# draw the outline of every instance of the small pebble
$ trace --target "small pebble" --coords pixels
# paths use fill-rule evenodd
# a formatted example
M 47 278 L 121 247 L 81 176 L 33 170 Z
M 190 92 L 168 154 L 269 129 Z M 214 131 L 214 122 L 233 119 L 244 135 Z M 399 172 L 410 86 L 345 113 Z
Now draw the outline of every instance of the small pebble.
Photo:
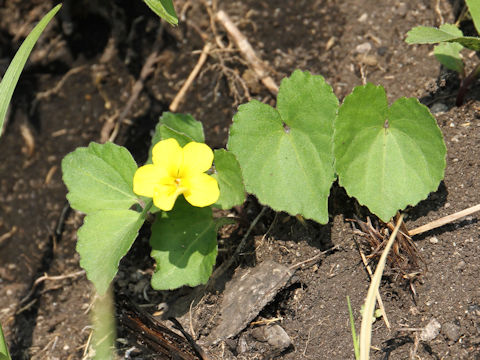
M 439 241 L 437 237 L 434 236 L 430 238 L 429 241 L 429 242 L 433 244 L 437 244 Z
M 238 354 L 242 354 L 248 351 L 248 345 L 245 336 L 241 336 L 238 341 L 237 347 L 236 349 Z
M 355 52 L 361 54 L 369 52 L 372 48 L 372 45 L 368 42 L 364 42 L 364 43 L 357 45 L 355 49 Z
M 367 13 L 363 13 L 358 19 L 359 22 L 365 22 L 367 20 L 368 16 L 368 14 Z
M 289 347 L 293 343 L 289 336 L 285 331 L 280 325 L 274 325 L 265 329 L 265 336 L 268 343 L 273 347 L 280 350 L 283 350 Z
M 441 326 L 437 319 L 433 318 L 430 321 L 421 332 L 420 335 L 420 340 L 423 341 L 427 341 L 425 342 L 431 341 L 437 337 L 440 332 Z
M 452 322 L 448 322 L 448 323 L 443 324 L 441 330 L 442 330 L 442 334 L 449 340 L 453 342 L 457 342 L 461 335 L 460 326 L 459 326 Z
M 398 7 L 397 12 L 399 16 L 404 17 L 407 13 L 408 8 L 407 7 L 406 3 L 402 2 L 398 4 Z
M 455 269 L 459 271 L 463 271 L 464 270 L 466 266 L 466 262 L 462 260 L 460 261 L 459 261 L 455 267 Z
M 448 106 L 443 103 L 437 102 L 431 106 L 430 111 L 434 114 L 438 114 L 445 113 L 447 110 L 448 112 Z
M 382 46 L 377 49 L 377 53 L 379 56 L 383 56 L 388 52 L 388 48 L 384 46 Z

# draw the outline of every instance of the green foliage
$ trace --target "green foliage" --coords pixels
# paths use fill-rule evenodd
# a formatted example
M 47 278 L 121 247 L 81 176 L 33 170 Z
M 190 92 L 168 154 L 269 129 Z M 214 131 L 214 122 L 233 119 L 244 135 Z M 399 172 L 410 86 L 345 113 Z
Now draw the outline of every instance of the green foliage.
M 465 1 L 467 5 L 473 21 L 476 29 L 478 34 L 480 34 L 480 1 L 476 0 L 467 0 Z
M 79 148 L 65 157 L 62 162 L 63 179 L 69 191 L 67 197 L 72 207 L 87 214 L 83 225 L 78 232 L 77 250 L 81 256 L 80 265 L 87 271 L 87 276 L 94 284 L 99 294 L 104 294 L 117 271 L 119 262 L 131 246 L 145 218 L 145 214 L 129 210 L 138 200 L 132 189 L 132 180 L 137 166 L 127 149 L 111 143 L 101 144 L 91 143 L 88 148 Z
M 58 4 L 48 13 L 44 16 L 27 37 L 19 48 L 0 83 L 0 136 L 1 136 L 6 113 L 15 88 L 21 73 L 28 58 L 37 40 L 50 21 L 60 9 L 62 5 Z
M 101 296 L 105 293 L 118 270 L 119 261 L 127 253 L 134 241 L 145 219 L 142 214 L 131 210 L 115 210 L 110 209 L 91 213 L 85 217 L 83 226 L 78 231 L 78 235 L 77 250 L 81 257 L 80 264 L 86 271 L 88 279 L 95 285 L 97 291 Z
M 223 149 L 215 150 L 214 155 L 215 156 L 214 161 L 216 173 L 214 175 L 218 182 L 220 190 L 220 197 L 215 205 L 223 209 L 228 209 L 234 207 L 232 206 L 241 205 L 245 200 L 245 191 L 240 167 L 234 155 L 230 152 Z
M 445 147 L 441 133 L 428 109 L 415 99 L 399 99 L 389 108 L 384 89 L 370 84 L 355 89 L 345 100 L 340 108 L 331 88 L 322 77 L 308 72 L 295 71 L 290 78 L 284 79 L 280 87 L 276 109 L 254 100 L 240 107 L 231 129 L 228 146 L 232 152 L 221 150 L 214 151 L 215 176 L 222 192 L 215 206 L 225 209 L 242 203 L 245 199 L 244 179 L 247 189 L 272 208 L 304 216 L 325 224 L 328 220 L 327 200 L 336 169 L 340 183 L 348 193 L 386 222 L 400 209 L 415 204 L 437 188 L 445 167 Z M 160 212 L 152 206 L 152 199 L 139 199 L 133 192 L 133 179 L 137 166 L 127 149 L 110 143 L 101 145 L 93 143 L 87 148 L 80 148 L 65 157 L 62 163 L 63 177 L 69 191 L 67 196 L 72 207 L 87 214 L 84 224 L 78 233 L 77 249 L 81 257 L 81 265 L 100 294 L 105 293 L 118 270 L 119 261 L 129 250 L 145 220 L 148 211 L 159 212 L 153 225 L 150 243 L 157 268 L 152 278 L 152 287 L 156 289 L 173 289 L 184 285 L 193 286 L 206 283 L 212 272 L 217 253 L 216 231 L 224 224 L 231 223 L 231 219 L 213 219 L 211 206 L 200 208 L 191 206 L 180 196 L 172 211 Z M 166 113 L 160 119 L 152 139 L 152 147 L 160 140 L 175 138 L 183 146 L 192 141 L 204 142 L 203 126 L 190 115 Z M 137 208 L 143 207 L 142 213 L 131 210 L 133 205 Z
M 465 73 L 464 72 L 464 64 L 459 52 L 463 49 L 463 45 L 456 43 L 442 43 L 434 46 L 434 54 L 437 60 L 448 69 L 455 71 L 461 74 Z
M 69 191 L 67 198 L 74 209 L 88 214 L 97 210 L 116 209 L 128 209 L 136 202 L 138 197 L 133 192 L 133 176 L 137 168 L 136 164 L 128 150 L 112 143 L 100 144 L 92 142 L 87 148 L 82 147 L 67 155 L 62 161 L 63 179 Z
M 0 360 L 11 360 L 11 359 L 8 348 L 3 332 L 1 325 L 0 323 Z
M 446 149 L 441 132 L 429 110 L 415 99 L 400 98 L 389 108 L 384 88 L 370 84 L 356 88 L 345 99 L 339 110 L 335 125 L 335 163 L 340 185 L 344 187 L 349 195 L 355 197 L 360 203 L 365 205 L 382 220 L 386 222 L 400 209 L 404 209 L 408 205 L 414 205 L 427 197 L 430 192 L 436 190 L 444 174 Z
M 153 224 L 150 244 L 152 248 L 152 257 L 156 260 L 157 266 L 151 281 L 152 287 L 159 290 L 174 289 L 184 285 L 193 286 L 206 283 L 211 275 L 217 253 L 216 230 L 215 223 L 212 218 L 212 211 L 210 207 L 202 208 L 191 207 L 183 198 L 179 198 L 172 211 L 162 213 Z
M 476 51 L 480 51 L 480 38 L 465 36 L 459 36 L 457 32 L 452 32 L 451 29 L 455 25 L 445 24 L 438 28 L 419 26 L 411 29 L 407 34 L 406 42 L 410 44 L 422 44 L 446 42 L 455 42 L 460 44 L 469 49 Z M 444 25 L 450 25 L 447 27 Z
M 279 91 L 276 109 L 254 100 L 240 107 L 230 131 L 228 147 L 236 156 L 241 167 L 247 191 L 256 195 L 260 202 L 267 204 L 274 209 L 302 215 L 322 223 L 328 222 L 328 207 L 327 201 L 330 187 L 334 179 L 332 139 L 333 133 L 333 123 L 338 106 L 338 101 L 331 88 L 321 76 L 295 70 L 291 77 L 283 80 Z
M 349 315 L 349 318 L 354 349 L 355 359 L 358 360 L 360 359 L 360 355 L 359 338 L 356 331 L 353 313 L 349 296 L 347 294 L 347 303 Z
M 154 12 L 160 17 L 167 21 L 169 23 L 173 25 L 178 25 L 178 20 L 173 4 L 172 0 L 143 0 L 150 8 Z
M 440 63 L 449 69 L 457 72 L 464 76 L 464 64 L 459 52 L 465 47 L 475 51 L 480 51 L 480 38 L 463 36 L 462 31 L 452 24 L 443 24 L 438 28 L 419 26 L 412 29 L 407 33 L 406 43 L 415 44 L 440 43 L 434 49 L 435 56 Z M 478 33 L 480 26 L 480 2 L 477 0 L 469 0 L 467 4 Z
M 149 153 L 149 157 L 147 163 L 151 163 L 152 152 L 153 146 L 162 140 L 170 138 L 175 138 L 182 147 L 188 143 L 193 141 L 202 143 L 205 142 L 203 127 L 202 123 L 196 120 L 189 114 L 176 114 L 168 112 L 164 112 L 155 129 L 154 136 L 153 134 Z

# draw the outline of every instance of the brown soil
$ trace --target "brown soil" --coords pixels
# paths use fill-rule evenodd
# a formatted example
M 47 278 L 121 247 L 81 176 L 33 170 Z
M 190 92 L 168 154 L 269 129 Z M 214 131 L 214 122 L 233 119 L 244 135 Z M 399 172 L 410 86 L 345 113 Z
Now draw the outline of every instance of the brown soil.
M 0 316 L 14 359 L 82 359 L 90 332 L 88 311 L 93 298 L 93 288 L 81 272 L 75 250 L 76 233 L 83 216 L 65 207 L 65 188 L 61 180 L 60 160 L 71 150 L 100 139 L 101 130 L 108 119 L 122 111 L 156 38 L 158 21 L 141 1 L 111 0 L 63 9 L 40 40 L 15 92 L 6 130 L 0 141 L 0 247 Z M 446 176 L 438 191 L 407 213 L 407 227 L 412 228 L 479 203 L 480 135 L 478 117 L 480 90 L 472 89 L 462 107 L 454 107 L 459 80 L 455 75 L 442 69 L 431 54 L 431 46 L 408 46 L 404 41 L 406 32 L 415 25 L 439 25 L 441 21 L 454 22 L 459 12 L 458 1 L 337 1 L 331 0 L 229 1 L 218 4 L 231 16 L 269 68 L 277 84 L 297 68 L 325 76 L 340 100 L 364 80 L 384 86 L 391 101 L 401 96 L 416 97 L 435 109 L 444 106 L 444 111 L 436 114 L 448 148 Z M 331 223 L 324 226 L 268 211 L 255 227 L 236 267 L 249 268 L 270 259 L 289 267 L 335 245 L 337 249 L 320 256 L 317 261 L 299 268 L 284 289 L 264 308 L 256 320 L 276 318 L 293 342 L 293 346 L 280 354 L 252 336 L 253 325 L 232 340 L 209 346 L 203 342 L 219 319 L 218 311 L 224 288 L 234 269 L 203 294 L 199 289 L 182 289 L 172 292 L 156 292 L 147 286 L 153 265 L 148 254 L 148 232 L 144 230 L 120 266 L 115 288 L 140 304 L 168 303 L 168 314 L 177 316 L 188 331 L 193 329 L 199 342 L 212 359 L 352 359 L 353 351 L 346 300 L 350 295 L 358 330 L 361 307 L 370 282 L 358 251 L 351 223 L 345 220 L 355 215 L 364 220 L 369 214 L 335 185 L 330 198 Z M 372 359 L 480 359 L 480 284 L 478 280 L 480 249 L 476 215 L 414 238 L 424 263 L 424 273 L 412 283 L 401 278 L 397 269 L 388 269 L 380 290 L 391 327 L 390 331 L 380 318 L 373 326 Z M 145 160 L 151 129 L 173 99 L 194 66 L 205 41 L 201 37 L 213 38 L 210 20 L 202 2 L 174 1 L 178 12 L 185 12 L 177 29 L 165 25 L 161 33 L 160 60 L 115 141 L 131 150 L 139 164 Z M 240 103 L 248 101 L 242 80 L 252 97 L 274 105 L 274 97 L 255 79 L 234 47 L 211 55 L 178 111 L 191 114 L 205 125 L 207 142 L 214 148 L 224 147 L 233 114 Z M 53 6 L 53 2 L 7 0 L 0 2 L 0 67 L 6 67 L 18 46 L 39 17 Z M 218 265 L 227 260 L 261 207 L 252 196 L 243 206 L 231 211 L 241 221 L 220 233 Z M 140 359 L 163 358 L 135 341 L 121 326 L 117 345 L 121 354 Z M 433 317 L 442 324 L 442 333 L 432 341 L 416 343 L 418 331 L 399 331 L 403 328 L 423 328 Z M 44 281 L 34 286 L 35 280 L 46 273 L 50 276 L 76 274 L 68 279 Z M 39 93 L 53 89 L 61 79 L 65 81 L 58 92 L 36 101 Z M 231 42 L 217 23 L 217 36 L 227 46 Z M 476 55 L 464 53 L 468 66 L 474 67 Z M 192 308 L 190 322 L 189 304 L 194 295 L 199 300 Z M 157 309 L 153 306 L 144 308 L 151 313 Z M 358 51 L 369 47 L 367 54 Z

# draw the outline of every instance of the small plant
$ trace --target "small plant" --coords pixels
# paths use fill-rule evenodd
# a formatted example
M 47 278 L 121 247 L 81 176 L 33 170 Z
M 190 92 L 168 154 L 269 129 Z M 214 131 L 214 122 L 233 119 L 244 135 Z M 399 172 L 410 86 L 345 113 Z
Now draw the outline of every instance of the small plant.
M 462 83 L 458 92 L 456 101 L 457 107 L 462 104 L 469 87 L 480 74 L 480 63 L 470 72 L 468 76 L 465 76 L 464 62 L 461 56 L 461 51 L 464 47 L 476 51 L 480 51 L 480 37 L 464 36 L 462 31 L 456 26 L 452 24 L 442 24 L 439 28 L 420 26 L 411 29 L 407 34 L 406 42 L 410 44 L 439 44 L 434 47 L 434 54 L 438 61 L 445 67 L 458 73 L 462 79 Z M 466 0 L 467 5 L 477 32 L 480 33 L 480 3 L 476 0 Z
M 348 193 L 386 222 L 399 210 L 417 203 L 437 188 L 444 172 L 446 150 L 440 130 L 429 110 L 415 99 L 400 98 L 389 107 L 384 88 L 369 84 L 355 88 L 340 107 L 332 89 L 321 76 L 295 70 L 290 78 L 284 79 L 280 87 L 276 109 L 254 100 L 240 107 L 230 131 L 228 150 L 211 151 L 204 143 L 203 126 L 189 115 L 165 113 L 155 130 L 147 164 L 139 168 L 127 150 L 111 143 L 101 144 L 92 143 L 86 148 L 80 148 L 65 157 L 62 163 L 63 179 L 69 190 L 67 197 L 72 207 L 86 214 L 84 224 L 78 232 L 77 249 L 81 257 L 80 263 L 100 294 L 104 294 L 117 271 L 120 259 L 127 253 L 149 213 L 156 214 L 151 230 L 152 255 L 157 265 L 151 281 L 153 289 L 172 289 L 185 285 L 194 286 L 206 282 L 211 274 L 217 252 L 216 229 L 223 221 L 213 221 L 211 206 L 227 209 L 244 202 L 245 196 L 243 180 L 247 191 L 257 196 L 258 200 L 276 210 L 328 223 L 327 202 L 331 186 L 336 177 Z M 214 160 L 215 171 L 206 173 Z
M 212 206 L 227 208 L 243 203 L 245 196 L 239 167 L 234 157 L 224 150 L 212 151 L 204 142 L 203 125 L 188 115 L 166 113 L 160 120 L 153 137 L 149 160 L 139 169 L 128 150 L 112 143 L 100 144 L 92 143 L 86 148 L 79 148 L 65 157 L 62 162 L 63 178 L 69 190 L 67 197 L 72 207 L 86 214 L 84 224 L 78 232 L 77 250 L 81 257 L 80 263 L 100 295 L 104 294 L 117 271 L 120 259 L 127 253 L 149 213 L 158 213 L 152 225 L 150 243 L 157 266 L 151 281 L 153 289 L 173 289 L 184 285 L 195 286 L 206 282 L 211 274 L 217 253 L 216 228 L 222 221 L 215 221 L 212 216 Z M 215 163 L 215 178 L 205 173 L 212 166 L 212 159 Z
M 327 201 L 332 183 L 336 177 L 350 196 L 354 197 L 385 222 L 406 206 L 416 204 L 437 188 L 444 175 L 446 149 L 441 132 L 429 110 L 415 99 L 400 98 L 389 107 L 384 88 L 370 84 L 356 87 L 340 106 L 331 88 L 321 76 L 296 70 L 290 78 L 283 80 L 279 90 L 276 109 L 255 100 L 240 106 L 230 131 L 228 147 L 239 160 L 247 191 L 256 195 L 260 201 L 276 210 L 301 215 L 321 223 L 328 223 L 328 212 Z

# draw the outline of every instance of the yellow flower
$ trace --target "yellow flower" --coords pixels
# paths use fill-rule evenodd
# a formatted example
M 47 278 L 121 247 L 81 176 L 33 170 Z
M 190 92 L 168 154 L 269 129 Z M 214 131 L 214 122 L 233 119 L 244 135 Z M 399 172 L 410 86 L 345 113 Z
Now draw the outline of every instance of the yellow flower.
M 170 138 L 159 142 L 152 149 L 152 164 L 145 165 L 137 169 L 133 181 L 133 191 L 138 195 L 149 197 L 153 198 L 154 205 L 162 210 L 167 211 L 171 210 L 178 196 L 182 194 L 192 206 L 203 207 L 213 204 L 218 200 L 219 194 L 218 184 L 215 178 L 205 173 L 212 166 L 213 158 L 213 151 L 204 143 L 190 142 L 182 148 L 175 139 Z

